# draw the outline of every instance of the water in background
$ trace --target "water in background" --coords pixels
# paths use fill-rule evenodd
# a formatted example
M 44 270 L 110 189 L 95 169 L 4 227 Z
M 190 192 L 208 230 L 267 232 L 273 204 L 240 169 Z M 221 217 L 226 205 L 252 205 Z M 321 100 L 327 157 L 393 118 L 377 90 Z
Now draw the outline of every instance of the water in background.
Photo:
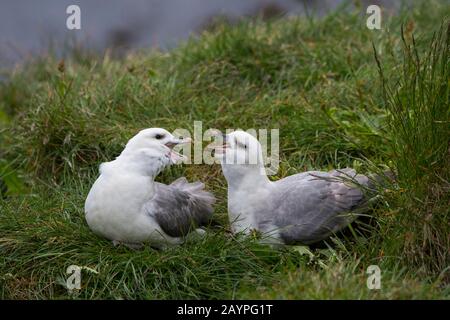
M 120 53 L 135 48 L 158 47 L 164 49 L 174 46 L 180 41 L 207 28 L 216 17 L 221 16 L 233 21 L 242 16 L 259 16 L 266 18 L 282 15 L 293 15 L 302 14 L 306 11 L 319 15 L 341 4 L 344 0 L 173 0 L 12 0 L 1 0 L 0 5 L 0 61 L 2 66 L 8 66 L 34 56 L 48 52 L 49 48 L 54 48 L 57 53 L 63 51 L 64 44 L 69 39 L 86 47 L 101 51 L 108 48 Z M 66 7 L 74 3 L 81 7 L 81 30 L 67 30 L 66 25 Z M 401 2 L 394 0 L 367 0 L 362 2 L 364 6 L 371 4 L 378 4 L 384 7 L 393 8 Z

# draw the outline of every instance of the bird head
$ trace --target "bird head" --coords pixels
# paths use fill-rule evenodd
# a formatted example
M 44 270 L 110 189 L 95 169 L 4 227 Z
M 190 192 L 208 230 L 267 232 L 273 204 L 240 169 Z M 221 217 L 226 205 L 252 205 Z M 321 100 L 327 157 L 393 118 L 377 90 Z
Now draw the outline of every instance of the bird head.
M 244 177 L 251 174 L 265 175 L 264 165 L 261 145 L 255 137 L 246 132 L 238 130 L 225 135 L 223 135 L 223 144 L 215 148 L 215 156 L 220 160 L 224 173 L 227 178 L 232 176 L 237 178 Z
M 192 139 L 188 138 L 176 138 L 166 130 L 161 128 L 148 128 L 141 131 L 128 141 L 121 155 L 130 155 L 139 153 L 144 154 L 148 157 L 152 157 L 160 159 L 168 158 L 170 164 L 174 164 L 184 159 L 183 156 L 173 150 L 174 147 L 179 144 L 190 143 Z

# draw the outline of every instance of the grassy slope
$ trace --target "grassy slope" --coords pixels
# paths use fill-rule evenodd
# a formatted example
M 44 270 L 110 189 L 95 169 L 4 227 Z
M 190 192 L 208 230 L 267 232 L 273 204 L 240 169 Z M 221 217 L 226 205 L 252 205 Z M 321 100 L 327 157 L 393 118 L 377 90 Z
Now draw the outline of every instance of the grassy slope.
M 425 3 L 392 18 L 384 17 L 382 31 L 367 30 L 363 16 L 338 11 L 322 19 L 293 19 L 269 23 L 249 22 L 232 27 L 223 25 L 167 54 L 156 52 L 128 57 L 123 61 L 78 54 L 61 64 L 50 58 L 35 62 L 10 74 L 10 81 L 0 85 L 0 121 L 2 125 L 0 173 L 9 190 L 8 197 L 0 201 L 0 298 L 69 298 L 64 286 L 65 270 L 71 264 L 89 267 L 99 272 L 83 271 L 82 290 L 74 297 L 85 298 L 449 298 L 449 221 L 448 196 L 449 166 L 448 155 L 449 119 L 448 44 L 445 33 L 435 42 L 441 45 L 431 55 L 436 61 L 426 60 L 433 33 L 449 13 L 449 7 L 436 0 L 433 6 Z M 195 165 L 171 168 L 158 178 L 167 183 L 181 175 L 204 181 L 219 199 L 215 219 L 219 226 L 211 227 L 207 238 L 162 252 L 149 249 L 135 252 L 122 247 L 118 248 L 92 234 L 84 221 L 83 210 L 84 199 L 97 173 L 98 164 L 117 155 L 129 137 L 142 128 L 156 126 L 170 129 L 193 128 L 193 120 L 202 120 L 204 128 L 280 128 L 281 167 L 274 179 L 306 170 L 354 166 L 364 173 L 387 165 L 399 172 L 399 183 L 383 194 L 380 204 L 372 213 L 377 217 L 375 229 L 365 235 L 337 240 L 332 249 L 314 249 L 312 258 L 292 248 L 278 251 L 229 234 L 226 216 L 226 184 L 218 166 Z M 373 263 L 382 268 L 382 290 L 367 290 L 365 269 Z M 373 42 L 384 72 L 386 90 L 384 91 L 373 52 Z M 413 32 L 420 63 L 411 47 Z M 400 30 L 402 22 L 405 26 L 403 42 Z

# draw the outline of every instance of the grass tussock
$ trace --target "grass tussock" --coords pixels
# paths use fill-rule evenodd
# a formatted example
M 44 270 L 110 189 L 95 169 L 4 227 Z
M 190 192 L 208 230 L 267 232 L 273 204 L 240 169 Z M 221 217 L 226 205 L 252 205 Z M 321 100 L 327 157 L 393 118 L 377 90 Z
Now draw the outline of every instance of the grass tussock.
M 380 67 L 387 107 L 390 114 L 389 123 L 393 161 L 398 173 L 398 182 L 401 194 L 395 202 L 400 211 L 395 216 L 395 224 L 397 228 L 393 229 L 393 238 L 402 238 L 401 242 L 406 258 L 424 274 L 441 274 L 448 282 L 450 275 L 449 265 L 450 257 L 450 210 L 449 206 L 450 178 L 450 81 L 450 23 L 444 23 L 439 30 L 435 32 L 427 50 L 422 50 L 417 46 L 415 37 L 402 31 L 403 60 L 397 81 L 388 84 L 381 66 Z
M 320 18 L 289 18 L 271 21 L 243 21 L 233 26 L 224 23 L 167 53 L 155 51 L 131 54 L 120 60 L 105 56 L 84 55 L 79 49 L 72 58 L 60 61 L 50 56 L 26 64 L 7 73 L 7 81 L 0 84 L 0 297 L 17 299 L 60 298 L 158 299 L 169 298 L 303 298 L 432 299 L 449 297 L 449 178 L 449 7 L 441 1 L 416 1 L 393 16 L 383 15 L 383 29 L 371 31 L 365 27 L 365 17 L 358 11 L 338 10 Z M 149 249 L 134 251 L 122 247 L 116 248 L 90 231 L 84 221 L 83 204 L 101 162 L 115 158 L 132 135 L 145 127 L 185 128 L 192 131 L 195 119 L 203 122 L 203 128 L 280 129 L 280 168 L 273 179 L 312 169 L 326 170 L 351 166 L 363 173 L 393 169 L 398 179 L 381 191 L 377 204 L 370 213 L 372 221 L 327 242 L 326 247 L 306 249 L 297 247 L 276 250 L 229 233 L 226 215 L 226 183 L 218 166 L 198 165 L 172 167 L 157 178 L 167 183 L 184 174 L 190 180 L 202 180 L 218 199 L 214 223 L 204 239 L 192 239 L 185 245 L 165 251 Z M 65 287 L 66 268 L 73 264 L 82 266 L 82 289 L 70 294 Z M 378 264 L 382 273 L 381 290 L 368 290 L 366 268 Z

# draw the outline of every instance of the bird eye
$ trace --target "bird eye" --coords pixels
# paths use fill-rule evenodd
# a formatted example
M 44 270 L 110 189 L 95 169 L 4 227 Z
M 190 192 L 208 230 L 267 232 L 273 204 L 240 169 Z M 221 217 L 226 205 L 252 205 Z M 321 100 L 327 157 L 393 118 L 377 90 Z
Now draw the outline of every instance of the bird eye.
M 164 138 L 164 135 L 158 134 L 157 135 L 156 133 L 155 138 L 159 140 Z
M 242 148 L 247 149 L 247 145 L 240 142 L 235 138 L 235 144 Z

